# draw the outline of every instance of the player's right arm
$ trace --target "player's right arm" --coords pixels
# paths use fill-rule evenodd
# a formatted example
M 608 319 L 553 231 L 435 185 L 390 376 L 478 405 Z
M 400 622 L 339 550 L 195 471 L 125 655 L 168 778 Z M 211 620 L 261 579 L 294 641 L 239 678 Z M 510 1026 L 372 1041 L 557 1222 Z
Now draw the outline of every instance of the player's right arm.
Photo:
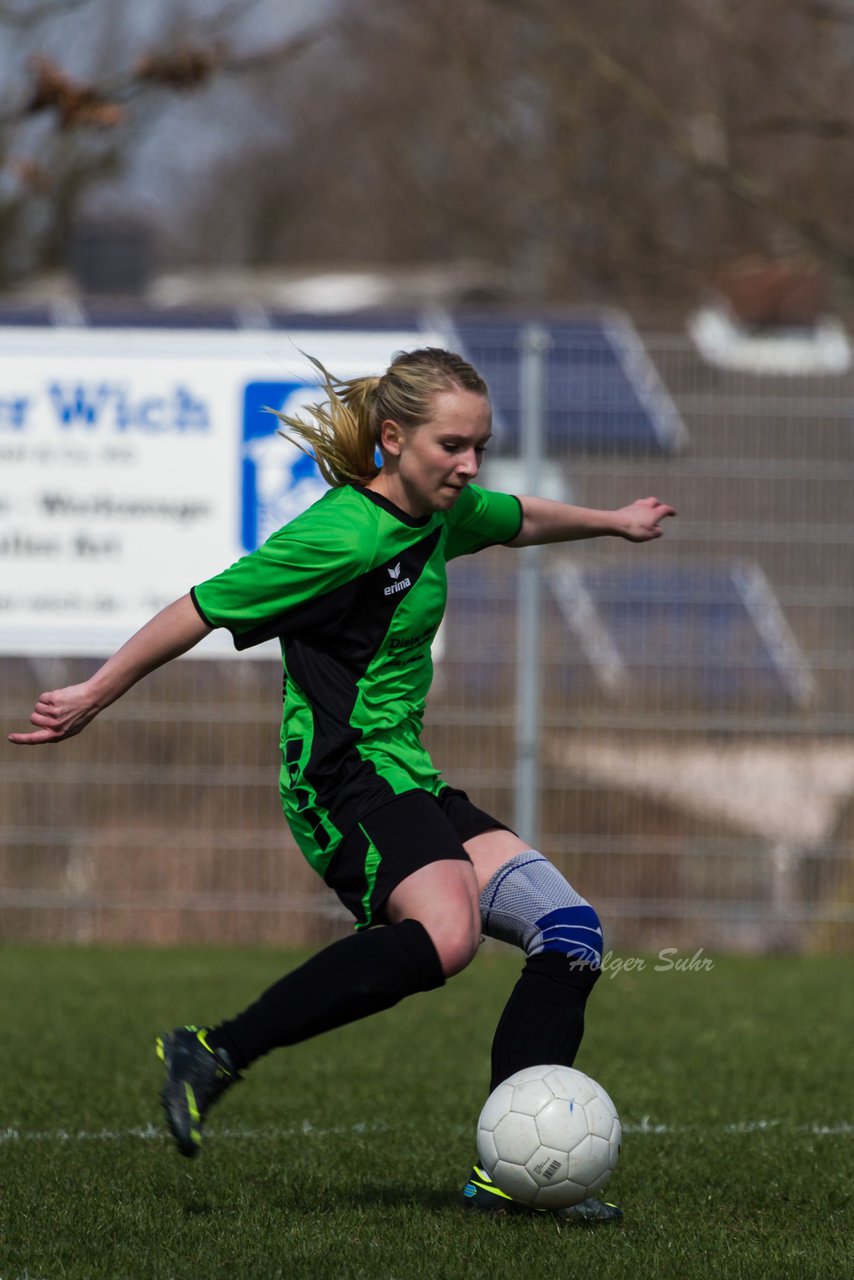
M 169 605 L 140 629 L 87 682 L 40 694 L 30 719 L 35 731 L 9 734 L 7 740 L 18 745 L 35 745 L 56 743 L 78 734 L 106 707 L 115 701 L 147 674 L 192 648 L 210 632 L 211 628 L 201 617 L 188 593 Z

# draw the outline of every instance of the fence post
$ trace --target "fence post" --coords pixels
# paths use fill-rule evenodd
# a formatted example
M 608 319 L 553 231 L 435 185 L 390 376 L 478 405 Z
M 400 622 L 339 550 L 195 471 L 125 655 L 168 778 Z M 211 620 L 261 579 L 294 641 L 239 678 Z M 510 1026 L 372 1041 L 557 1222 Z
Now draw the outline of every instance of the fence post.
M 515 766 L 515 831 L 534 848 L 540 847 L 539 756 L 541 685 L 541 547 L 526 547 L 519 552 L 517 608 L 517 656 Z M 529 324 L 522 329 L 520 343 L 520 439 L 522 492 L 537 496 L 541 487 L 544 450 L 545 388 L 545 356 L 549 341 L 547 331 L 538 324 Z

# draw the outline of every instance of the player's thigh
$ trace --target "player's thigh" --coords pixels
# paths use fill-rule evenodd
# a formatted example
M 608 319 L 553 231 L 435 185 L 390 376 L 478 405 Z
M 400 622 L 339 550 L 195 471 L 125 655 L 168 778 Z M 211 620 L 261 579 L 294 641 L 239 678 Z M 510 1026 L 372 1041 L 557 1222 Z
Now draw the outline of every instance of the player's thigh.
M 499 869 L 517 855 L 531 850 L 531 845 L 523 841 L 511 831 L 503 829 L 485 832 L 466 841 L 464 847 L 470 858 L 477 878 L 479 894 Z
M 499 819 L 475 805 L 464 791 L 449 786 L 444 788 L 435 799 L 460 839 L 466 852 L 474 865 L 480 890 L 484 888 L 494 873 L 514 856 L 531 848 Z
M 456 971 L 470 960 L 479 942 L 478 886 L 471 862 L 455 829 L 433 795 L 414 789 L 367 814 L 344 839 L 326 871 L 325 880 L 356 918 L 357 928 L 412 918 L 424 924 L 437 947 L 447 972 Z

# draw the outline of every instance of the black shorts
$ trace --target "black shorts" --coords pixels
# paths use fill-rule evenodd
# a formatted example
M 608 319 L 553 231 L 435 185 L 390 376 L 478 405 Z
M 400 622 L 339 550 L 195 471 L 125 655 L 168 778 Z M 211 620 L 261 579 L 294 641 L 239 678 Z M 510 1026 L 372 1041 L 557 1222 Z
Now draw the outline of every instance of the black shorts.
M 392 891 L 410 875 L 425 865 L 442 860 L 469 860 L 463 845 L 467 840 L 491 830 L 509 830 L 506 825 L 475 806 L 463 791 L 446 786 L 437 796 L 421 790 L 409 791 L 369 814 L 346 835 L 323 877 L 355 918 L 358 929 L 382 922 L 386 902 Z

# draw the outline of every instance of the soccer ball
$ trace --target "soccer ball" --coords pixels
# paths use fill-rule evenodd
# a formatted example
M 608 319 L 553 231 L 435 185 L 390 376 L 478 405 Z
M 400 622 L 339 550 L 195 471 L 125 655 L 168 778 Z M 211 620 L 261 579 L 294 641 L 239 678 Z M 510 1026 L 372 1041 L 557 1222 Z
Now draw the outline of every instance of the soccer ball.
M 496 1185 L 513 1199 L 541 1209 L 556 1209 L 570 1206 L 597 1192 L 606 1182 L 618 1161 L 621 1139 L 621 1124 L 612 1100 L 598 1083 L 578 1070 L 553 1064 L 524 1068 L 499 1085 L 488 1098 L 478 1119 L 477 1146 L 482 1164 Z

